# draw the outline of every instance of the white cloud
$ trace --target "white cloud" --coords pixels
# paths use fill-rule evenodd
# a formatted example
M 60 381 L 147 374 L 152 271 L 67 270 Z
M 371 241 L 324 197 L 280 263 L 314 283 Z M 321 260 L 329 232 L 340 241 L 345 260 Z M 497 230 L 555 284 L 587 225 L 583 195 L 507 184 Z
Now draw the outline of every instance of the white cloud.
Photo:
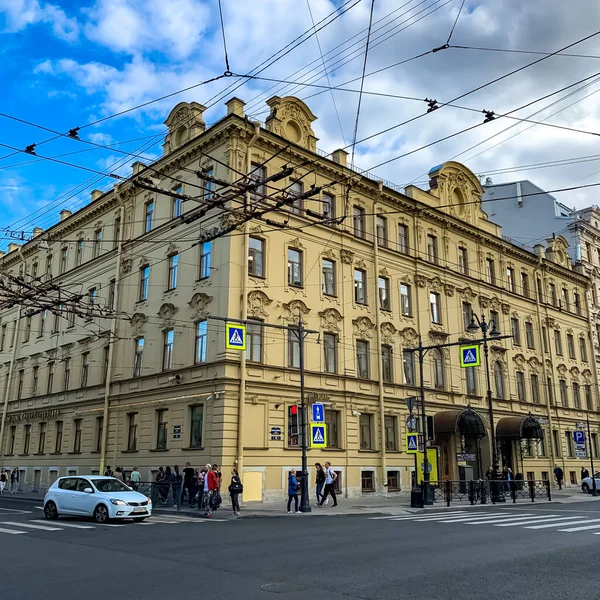
M 4 14 L 6 23 L 6 31 L 12 33 L 24 30 L 30 25 L 39 24 L 46 24 L 51 26 L 55 36 L 65 41 L 72 42 L 77 40 L 79 33 L 79 26 L 77 20 L 68 16 L 60 7 L 49 3 L 44 3 L 37 0 L 0 0 L 0 14 Z

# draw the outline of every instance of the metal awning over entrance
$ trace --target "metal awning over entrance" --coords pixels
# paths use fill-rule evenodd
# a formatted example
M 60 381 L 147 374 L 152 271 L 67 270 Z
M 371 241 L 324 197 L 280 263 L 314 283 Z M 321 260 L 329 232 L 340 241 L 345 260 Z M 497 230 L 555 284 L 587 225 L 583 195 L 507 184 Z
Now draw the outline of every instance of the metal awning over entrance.
M 434 427 L 436 433 L 447 433 L 452 434 L 457 433 L 461 436 L 482 438 L 486 436 L 486 428 L 479 414 L 474 411 L 470 408 L 461 409 L 439 412 L 434 415 Z
M 542 428 L 538 420 L 534 416 L 530 415 L 525 417 L 504 417 L 499 420 L 496 427 L 496 434 L 497 438 L 527 439 L 541 439 L 544 437 Z

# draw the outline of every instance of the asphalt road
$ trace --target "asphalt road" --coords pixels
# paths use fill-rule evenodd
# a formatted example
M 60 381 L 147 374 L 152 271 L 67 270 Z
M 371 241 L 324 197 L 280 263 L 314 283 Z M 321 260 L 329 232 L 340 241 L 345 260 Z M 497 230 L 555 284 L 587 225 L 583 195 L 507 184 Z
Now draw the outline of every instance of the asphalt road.
M 82 520 L 43 522 L 43 512 L 30 503 L 0 499 L 0 559 L 3 597 L 18 600 L 35 598 L 103 600 L 107 598 L 156 600 L 175 597 L 239 600 L 282 598 L 313 600 L 322 598 L 369 599 L 538 599 L 598 596 L 597 561 L 600 543 L 600 501 L 565 504 L 521 504 L 514 506 L 455 507 L 429 510 L 402 520 L 294 515 L 289 517 L 225 521 L 156 516 L 154 525 L 128 524 L 118 527 L 98 526 Z M 566 533 L 572 522 L 596 521 L 598 528 Z M 263 587 L 271 584 L 283 590 L 277 595 Z M 555 524 L 534 530 L 525 528 L 536 524 Z

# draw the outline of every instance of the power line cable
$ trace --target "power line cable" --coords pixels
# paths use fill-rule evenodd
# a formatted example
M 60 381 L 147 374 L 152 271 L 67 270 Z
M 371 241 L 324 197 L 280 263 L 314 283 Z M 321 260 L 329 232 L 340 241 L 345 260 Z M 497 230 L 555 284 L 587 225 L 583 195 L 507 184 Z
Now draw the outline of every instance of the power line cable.
M 465 0 L 462 0 L 462 2 L 454 22 L 447 40 L 445 46 L 448 47 L 457 24 L 461 13 L 465 3 Z
M 230 68 L 228 55 L 227 48 L 225 31 L 222 7 L 222 3 L 221 0 L 218 0 L 218 4 L 220 17 L 221 28 L 223 41 L 224 52 L 225 64 L 226 67 L 225 74 L 227 76 L 231 73 Z
M 510 53 L 523 54 L 547 56 L 551 53 L 536 51 L 531 51 L 512 49 L 478 47 L 463 45 L 450 45 L 449 48 L 483 51 L 495 52 Z M 559 52 L 555 55 L 570 57 L 594 59 L 600 59 L 600 56 Z

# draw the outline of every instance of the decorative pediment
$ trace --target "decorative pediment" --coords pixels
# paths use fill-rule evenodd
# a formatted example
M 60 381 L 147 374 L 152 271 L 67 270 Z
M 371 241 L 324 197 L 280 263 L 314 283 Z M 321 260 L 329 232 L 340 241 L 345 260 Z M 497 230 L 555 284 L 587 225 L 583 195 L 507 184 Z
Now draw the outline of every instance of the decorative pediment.
M 453 297 L 455 292 L 455 288 L 453 285 L 449 284 L 444 284 L 443 288 L 446 295 L 450 297 Z
M 204 132 L 207 127 L 203 119 L 203 113 L 207 108 L 196 102 L 187 103 L 183 101 L 174 107 L 164 123 L 167 127 L 169 131 L 166 137 L 163 145 L 164 153 L 167 154 Z
M 507 302 L 502 302 L 501 305 L 501 310 L 503 315 L 509 315 L 510 313 L 510 304 L 506 303 Z
M 166 252 L 168 255 L 177 253 L 179 250 L 179 246 L 172 242 L 171 241 L 168 245 Z
M 526 362 L 526 361 L 525 357 L 521 354 L 517 354 L 517 355 L 513 357 L 513 360 L 519 368 L 523 368 Z
M 289 241 L 288 244 L 289 247 L 300 249 L 304 249 L 305 247 L 301 242 L 299 238 L 296 238 Z
M 149 259 L 145 256 L 143 255 L 138 259 L 137 263 L 140 268 L 145 265 L 149 263 Z
M 413 347 L 417 345 L 418 341 L 418 334 L 415 329 L 409 327 L 404 329 L 400 332 L 400 336 L 401 342 L 404 347 Z
M 164 303 L 160 308 L 157 314 L 160 318 L 164 320 L 165 325 L 170 325 L 173 323 L 173 319 L 178 309 L 174 304 L 170 303 Z
M 437 277 L 430 278 L 429 281 L 429 285 L 430 289 L 436 292 L 440 292 L 443 288 L 443 284 L 440 278 L 436 276 Z
M 266 318 L 268 314 L 265 308 L 273 302 L 267 295 L 267 294 L 259 290 L 254 290 L 248 293 L 247 301 L 248 313 L 255 317 L 262 318 Z
M 482 295 L 480 295 L 478 301 L 479 299 L 479 304 L 482 309 L 484 309 L 488 308 L 490 302 L 490 298 Z
M 367 266 L 364 260 L 363 259 L 359 259 L 355 261 L 355 265 L 358 269 L 362 269 L 363 270 L 367 268 Z
M 130 323 L 132 328 L 132 332 L 134 336 L 141 335 L 144 333 L 145 326 L 148 320 L 147 316 L 142 313 L 135 313 L 130 319 Z
M 330 308 L 318 313 L 321 318 L 321 328 L 326 331 L 338 333 L 342 330 L 340 324 L 343 319 L 342 315 L 334 308 Z
M 573 379 L 578 380 L 580 375 L 580 372 L 578 368 L 576 367 L 572 367 L 569 371 L 570 374 Z
M 387 344 L 392 344 L 394 341 L 394 335 L 398 332 L 394 325 L 390 322 L 383 322 L 380 326 L 382 341 Z
M 388 270 L 386 269 L 388 268 L 383 268 L 379 270 L 379 275 L 383 277 L 389 277 L 390 275 Z
M 467 287 L 463 288 L 457 288 L 457 291 L 461 297 L 463 299 L 466 301 L 471 302 L 475 299 L 476 295 L 470 287 Z
M 593 382 L 593 377 L 592 373 L 589 369 L 585 369 L 582 373 L 582 376 L 586 384 L 591 385 Z
M 353 320 L 354 334 L 358 337 L 368 338 L 372 337 L 373 330 L 375 326 L 369 318 L 365 316 Z
M 330 260 L 333 260 L 337 257 L 331 248 L 328 248 L 321 253 L 322 257 L 323 257 Z
M 350 251 L 351 250 L 342 249 L 341 252 L 341 259 L 344 264 L 352 264 L 353 262 L 354 256 L 354 252 Z
M 427 286 L 427 278 L 421 275 L 415 275 L 414 281 L 417 286 L 418 287 L 423 288 Z
M 490 301 L 489 305 L 491 309 L 497 312 L 499 311 L 501 307 L 501 303 L 497 296 L 493 296 Z
M 528 362 L 531 372 L 536 374 L 540 372 L 541 370 L 541 364 L 538 360 L 537 358 L 533 357 L 528 360 Z
M 283 309 L 282 320 L 288 323 L 292 323 L 297 324 L 300 318 L 304 324 L 305 321 L 303 317 L 310 312 L 310 309 L 300 300 L 295 299 L 286 304 L 283 304 Z
M 269 131 L 309 150 L 315 153 L 317 139 L 312 128 L 312 123 L 317 118 L 306 104 L 297 98 L 291 96 L 283 97 L 274 96 L 266 102 L 270 109 L 270 113 L 266 120 L 265 126 Z
M 124 275 L 125 274 L 129 273 L 131 270 L 133 261 L 131 257 L 123 257 L 121 261 L 121 271 Z
M 557 370 L 561 377 L 565 377 L 567 373 L 567 367 L 563 364 L 561 364 L 557 366 Z
M 188 304 L 192 307 L 193 311 L 192 319 L 202 319 L 207 317 L 210 313 L 207 309 L 207 305 L 212 301 L 213 297 L 208 295 L 204 293 L 197 293 L 192 296 L 192 298 Z

